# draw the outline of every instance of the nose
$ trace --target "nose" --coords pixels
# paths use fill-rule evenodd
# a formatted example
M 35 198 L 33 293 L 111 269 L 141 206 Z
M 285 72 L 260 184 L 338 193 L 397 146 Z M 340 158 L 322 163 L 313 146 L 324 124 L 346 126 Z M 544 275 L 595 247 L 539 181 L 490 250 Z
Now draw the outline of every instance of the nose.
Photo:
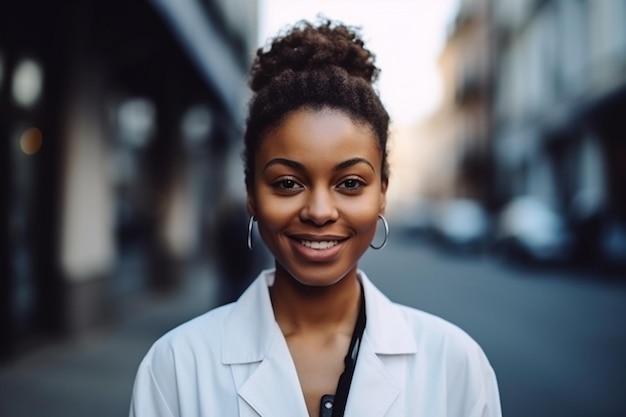
M 323 189 L 322 187 L 309 190 L 304 206 L 302 208 L 300 215 L 302 221 L 309 222 L 319 226 L 336 221 L 338 217 L 338 210 L 331 190 Z

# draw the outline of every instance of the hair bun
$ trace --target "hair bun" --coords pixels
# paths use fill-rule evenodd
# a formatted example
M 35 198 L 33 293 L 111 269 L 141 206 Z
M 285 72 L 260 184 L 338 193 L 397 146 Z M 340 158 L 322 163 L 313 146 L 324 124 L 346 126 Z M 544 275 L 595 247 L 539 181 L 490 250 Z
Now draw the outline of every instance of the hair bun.
M 322 70 L 328 67 L 340 67 L 352 76 L 359 77 L 371 84 L 376 80 L 379 71 L 375 64 L 375 56 L 366 48 L 356 28 L 350 27 L 340 23 L 324 20 L 316 26 L 306 21 L 301 21 L 289 28 L 286 33 L 273 39 L 268 48 L 258 48 L 251 70 L 250 86 L 255 93 L 271 82 L 276 77 L 285 71 L 290 70 L 296 72 Z

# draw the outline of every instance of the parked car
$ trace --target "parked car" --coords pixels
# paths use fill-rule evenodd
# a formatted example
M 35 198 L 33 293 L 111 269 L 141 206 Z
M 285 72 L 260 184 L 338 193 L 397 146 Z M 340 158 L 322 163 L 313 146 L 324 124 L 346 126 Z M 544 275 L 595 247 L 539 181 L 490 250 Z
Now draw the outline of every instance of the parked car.
M 574 246 L 574 240 L 572 234 L 569 230 L 563 216 L 537 197 L 526 195 L 514 198 L 503 208 L 498 217 L 495 241 L 496 250 L 506 258 L 521 261 L 530 261 L 544 263 L 566 262 L 570 259 Z
M 481 204 L 474 200 L 465 198 L 455 198 L 440 202 L 432 214 L 432 226 L 433 232 L 439 242 L 450 248 L 459 250 L 479 252 L 486 248 L 490 234 L 491 223 L 490 218 L 486 211 Z

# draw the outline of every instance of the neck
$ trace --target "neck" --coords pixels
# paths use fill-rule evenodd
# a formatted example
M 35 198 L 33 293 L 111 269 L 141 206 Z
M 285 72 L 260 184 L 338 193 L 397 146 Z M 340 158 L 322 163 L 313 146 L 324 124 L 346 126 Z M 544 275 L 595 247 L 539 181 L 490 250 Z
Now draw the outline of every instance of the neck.
M 270 290 L 275 317 L 281 329 L 286 336 L 306 332 L 339 332 L 351 335 L 358 313 L 361 289 L 356 273 L 356 269 L 331 286 L 315 287 L 303 285 L 293 278 L 283 269 L 277 267 L 275 281 Z

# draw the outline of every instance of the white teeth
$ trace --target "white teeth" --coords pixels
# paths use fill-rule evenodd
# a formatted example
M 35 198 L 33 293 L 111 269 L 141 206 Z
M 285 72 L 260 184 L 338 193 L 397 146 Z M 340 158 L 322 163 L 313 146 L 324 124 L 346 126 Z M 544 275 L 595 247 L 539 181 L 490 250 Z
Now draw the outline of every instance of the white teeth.
M 301 240 L 300 243 L 305 246 L 314 249 L 322 250 L 331 248 L 335 246 L 340 242 L 336 241 L 307 241 Z

